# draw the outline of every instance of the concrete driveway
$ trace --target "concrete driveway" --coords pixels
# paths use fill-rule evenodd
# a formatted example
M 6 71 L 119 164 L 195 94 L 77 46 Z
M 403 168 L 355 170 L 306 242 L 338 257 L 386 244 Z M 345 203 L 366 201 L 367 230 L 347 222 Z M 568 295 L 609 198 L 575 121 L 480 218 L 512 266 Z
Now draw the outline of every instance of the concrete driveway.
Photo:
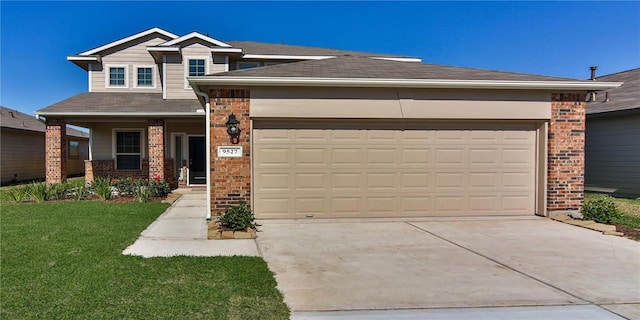
M 556 316 L 585 314 L 585 318 L 616 319 L 618 315 L 640 319 L 640 243 L 627 239 L 603 234 L 539 217 L 503 218 L 457 218 L 410 219 L 277 220 L 259 221 L 262 225 L 257 243 L 263 256 L 276 276 L 278 285 L 293 313 L 294 318 L 322 319 L 355 316 L 389 318 L 385 313 L 392 309 L 397 319 L 404 313 L 415 314 L 413 318 L 447 318 L 438 314 L 450 307 L 487 313 L 495 307 L 510 307 L 512 312 L 534 310 L 532 318 L 545 315 L 544 310 L 561 310 Z M 316 311 L 341 311 L 328 314 Z

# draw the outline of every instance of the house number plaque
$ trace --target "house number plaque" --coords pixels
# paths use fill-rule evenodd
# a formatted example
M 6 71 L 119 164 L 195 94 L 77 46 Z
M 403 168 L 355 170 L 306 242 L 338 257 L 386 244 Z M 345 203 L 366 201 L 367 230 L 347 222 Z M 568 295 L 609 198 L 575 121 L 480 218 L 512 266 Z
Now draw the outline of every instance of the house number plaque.
M 243 151 L 243 150 L 242 146 L 218 146 L 217 149 L 217 153 L 218 157 L 242 157 Z

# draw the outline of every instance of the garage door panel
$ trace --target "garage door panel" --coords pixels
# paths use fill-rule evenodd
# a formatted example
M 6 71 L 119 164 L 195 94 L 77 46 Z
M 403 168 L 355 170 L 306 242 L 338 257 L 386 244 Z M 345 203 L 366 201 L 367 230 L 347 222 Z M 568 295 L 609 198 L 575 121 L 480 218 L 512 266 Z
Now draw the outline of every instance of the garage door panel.
M 534 126 L 526 124 L 450 123 L 392 123 L 371 125 L 366 122 L 349 124 L 344 123 L 325 128 L 319 123 L 308 124 L 304 122 L 278 124 L 256 121 L 254 125 L 253 150 L 254 201 L 256 216 L 263 218 L 274 217 L 303 217 L 307 215 L 318 217 L 442 216 L 533 214 L 535 197 L 535 178 L 536 136 Z

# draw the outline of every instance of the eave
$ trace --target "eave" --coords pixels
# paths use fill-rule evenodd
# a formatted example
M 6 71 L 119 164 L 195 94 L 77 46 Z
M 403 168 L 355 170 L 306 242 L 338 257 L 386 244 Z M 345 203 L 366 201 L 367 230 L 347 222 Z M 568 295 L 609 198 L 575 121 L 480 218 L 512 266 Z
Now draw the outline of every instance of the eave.
M 101 57 L 98 55 L 87 55 L 89 56 L 81 55 L 70 55 L 72 56 L 67 56 L 67 60 L 72 62 L 85 70 L 88 70 L 88 65 L 92 63 L 101 63 Z
M 300 77 L 245 77 L 223 76 L 204 76 L 200 77 L 187 77 L 190 85 L 235 86 L 292 86 L 315 87 L 356 87 L 379 88 L 434 88 L 467 89 L 513 89 L 536 90 L 565 90 L 588 91 L 602 90 L 621 86 L 622 82 L 553 81 L 517 81 L 495 80 L 457 80 L 435 79 L 388 79 L 378 78 L 374 79 L 368 78 L 322 78 Z
M 48 117 L 46 116 L 67 117 L 94 117 L 92 116 L 101 117 L 183 117 L 204 116 L 203 110 L 198 111 L 190 112 L 129 112 L 125 113 L 103 112 L 37 112 L 35 113 L 37 116 L 41 116 Z

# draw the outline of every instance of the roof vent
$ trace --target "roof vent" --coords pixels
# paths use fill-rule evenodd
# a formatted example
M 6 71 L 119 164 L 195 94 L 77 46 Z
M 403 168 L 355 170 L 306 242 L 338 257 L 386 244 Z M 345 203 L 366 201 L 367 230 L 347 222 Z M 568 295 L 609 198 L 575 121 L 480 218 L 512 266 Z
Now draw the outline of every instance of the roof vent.
M 596 80 L 596 74 L 597 66 L 592 66 L 590 67 L 591 75 L 590 80 Z
M 25 127 L 26 129 L 27 126 L 24 120 L 22 123 L 22 127 Z
M 14 111 L 10 111 L 10 114 L 12 118 L 17 118 L 17 117 Z
M 605 98 L 604 102 L 610 102 L 610 97 L 609 99 L 608 91 L 606 91 L 605 94 Z

